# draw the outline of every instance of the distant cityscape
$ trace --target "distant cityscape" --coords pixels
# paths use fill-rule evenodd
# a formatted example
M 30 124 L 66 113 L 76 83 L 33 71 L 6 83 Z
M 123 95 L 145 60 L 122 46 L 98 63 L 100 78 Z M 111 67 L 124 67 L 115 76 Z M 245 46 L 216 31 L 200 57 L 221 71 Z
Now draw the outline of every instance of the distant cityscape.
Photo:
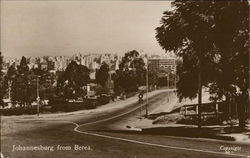
M 66 68 L 68 64 L 72 61 L 76 61 L 78 64 L 86 66 L 90 71 L 90 77 L 91 79 L 95 79 L 95 74 L 96 70 L 100 68 L 101 64 L 105 62 L 105 63 L 109 65 L 109 67 L 110 73 L 114 73 L 116 72 L 114 71 L 119 69 L 119 65 L 122 59 L 122 55 L 112 54 L 113 53 L 99 54 L 84 54 L 78 53 L 71 56 L 51 56 L 31 57 L 27 57 L 27 58 L 29 69 L 36 68 L 44 69 L 45 70 L 55 74 L 58 72 L 65 71 Z M 173 73 L 176 73 L 176 68 L 177 66 L 176 61 L 177 57 L 173 54 L 167 55 L 162 55 L 152 54 L 147 56 L 147 54 L 142 54 L 139 56 L 143 59 L 145 64 L 149 64 L 149 69 L 153 69 L 155 70 L 162 69 L 169 70 Z M 14 64 L 16 68 L 20 63 L 21 58 L 5 59 L 4 57 L 3 69 L 3 73 L 6 74 L 10 66 Z
M 110 76 L 116 76 L 120 73 L 118 71 L 122 62 L 124 62 L 124 56 L 110 53 L 102 54 L 84 54 L 78 53 L 71 56 L 52 56 L 30 57 L 25 57 L 28 69 L 34 71 L 35 69 L 42 70 L 48 73 L 44 74 L 46 75 L 45 83 L 51 85 L 50 90 L 58 88 L 59 84 L 58 82 L 61 76 L 66 73 L 66 70 L 71 63 L 74 62 L 78 65 L 81 65 L 87 67 L 89 71 L 88 77 L 90 79 L 88 83 L 84 86 L 88 95 L 94 95 L 96 92 L 97 74 L 105 62 L 108 67 L 108 73 L 110 77 L 107 78 L 106 86 L 109 90 L 109 93 L 114 93 L 115 88 L 115 80 Z M 158 76 L 158 79 L 154 78 L 149 79 L 154 81 L 154 86 L 167 86 L 169 87 L 172 82 L 172 86 L 176 84 L 176 78 L 175 76 L 173 80 L 173 75 L 176 76 L 177 67 L 177 59 L 174 54 L 162 55 L 153 54 L 149 55 L 141 53 L 143 54 L 139 54 L 138 58 L 142 59 L 144 63 L 144 69 L 147 68 L 151 75 L 153 74 Z M 23 58 L 16 58 L 12 59 L 4 58 L 3 65 L 3 71 L 4 76 L 8 76 L 12 68 L 18 69 L 22 61 L 20 60 Z M 6 79 L 7 85 L 6 92 L 7 90 L 4 101 L 9 107 L 14 106 L 11 102 L 13 79 Z M 38 83 L 37 78 L 33 76 L 29 79 L 28 83 L 32 83 L 33 87 L 31 89 L 35 90 Z M 135 74 L 135 76 L 140 76 L 140 74 Z M 80 78 L 80 80 L 84 81 L 84 78 Z M 172 74 L 172 80 L 170 76 L 168 76 Z M 130 71 L 135 71 L 131 69 Z M 116 85 L 118 82 L 116 80 Z M 139 82 L 139 80 L 135 82 Z

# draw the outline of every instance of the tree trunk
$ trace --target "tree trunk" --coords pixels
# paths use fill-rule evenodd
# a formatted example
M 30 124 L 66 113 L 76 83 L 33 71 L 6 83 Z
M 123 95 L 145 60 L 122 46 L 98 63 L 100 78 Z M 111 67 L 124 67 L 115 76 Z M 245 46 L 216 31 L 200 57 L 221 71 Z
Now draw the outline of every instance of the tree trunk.
M 246 114 L 245 110 L 247 105 L 248 105 L 248 95 L 245 93 L 243 93 L 243 94 L 237 97 L 237 104 L 239 123 L 239 127 L 243 129 L 245 128 L 246 124 Z
M 198 128 L 201 128 L 201 112 L 202 98 L 202 90 L 201 77 L 201 73 L 199 70 L 198 75 Z
M 228 107 L 228 111 L 224 111 L 227 112 L 226 118 L 228 122 L 231 118 L 232 112 L 231 111 L 232 109 L 229 95 L 228 94 L 227 92 L 225 95 L 225 102 Z

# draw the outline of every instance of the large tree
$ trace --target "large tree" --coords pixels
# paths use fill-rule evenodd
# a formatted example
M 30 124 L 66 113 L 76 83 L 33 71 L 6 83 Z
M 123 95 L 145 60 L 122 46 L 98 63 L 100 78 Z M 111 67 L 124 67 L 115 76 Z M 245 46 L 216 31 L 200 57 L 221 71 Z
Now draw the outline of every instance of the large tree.
M 22 106 L 24 104 L 30 105 L 31 102 L 36 101 L 37 97 L 37 87 L 39 91 L 39 96 L 43 101 L 43 99 L 47 99 L 54 94 L 52 94 L 54 89 L 52 85 L 53 83 L 53 76 L 46 70 L 45 70 L 38 68 L 33 68 L 30 70 L 28 70 L 27 63 L 23 57 L 22 61 L 18 67 L 16 68 L 14 63 L 10 66 L 4 78 L 4 87 L 5 93 L 7 92 L 12 102 L 18 102 L 18 103 L 22 102 Z
M 248 26 L 249 22 L 248 17 L 249 7 L 247 1 L 231 2 L 233 1 L 189 1 L 177 0 L 171 3 L 174 7 L 174 11 L 165 11 L 161 21 L 161 26 L 155 29 L 157 32 L 156 37 L 160 45 L 167 51 L 173 50 L 179 56 L 183 58 L 183 64 L 178 68 L 179 76 L 179 81 L 177 86 L 179 98 L 186 97 L 194 98 L 198 93 L 199 106 L 201 105 L 202 85 L 207 85 L 212 82 L 218 85 L 213 89 L 220 89 L 212 91 L 218 94 L 221 93 L 225 95 L 232 92 L 231 87 L 239 88 L 242 95 L 247 96 L 248 67 L 248 55 L 247 51 L 248 45 Z M 218 81 L 223 79 L 227 81 L 223 83 Z M 220 78 L 215 74 L 220 72 Z M 225 87 L 222 93 L 221 91 L 221 87 Z M 199 109 L 199 119 L 201 116 L 201 112 Z M 239 70 L 241 66 L 244 70 Z M 243 63 L 240 61 L 245 59 Z M 241 127 L 244 123 L 240 123 Z M 247 103 L 247 99 L 242 99 L 246 101 Z M 244 109 L 244 105 L 241 109 Z
M 146 73 L 145 64 L 142 58 L 139 57 L 139 52 L 135 50 L 133 50 L 128 52 L 127 52 L 122 59 L 121 63 L 119 65 L 119 70 L 116 71 L 116 74 L 114 78 L 114 86 L 115 92 L 119 94 L 119 93 L 124 92 L 126 93 L 133 92 L 137 91 L 139 86 L 144 85 L 145 85 L 146 77 Z
M 11 90 L 13 81 L 15 78 L 17 74 L 17 69 L 16 71 L 15 63 L 13 63 L 8 69 L 6 75 L 4 77 L 4 88 L 3 88 L 5 92 L 6 93 L 8 94 L 8 98 L 11 98 Z
M 17 69 L 16 74 L 13 74 L 9 76 L 15 75 L 14 76 L 14 78 L 10 80 L 12 81 L 11 88 L 11 98 L 12 102 L 15 102 L 21 105 L 21 107 L 23 107 L 31 103 L 30 97 L 29 84 L 29 70 L 28 63 L 25 57 L 22 57 L 20 63 L 17 67 Z
M 214 4 L 210 4 L 212 7 L 211 12 L 214 16 L 213 20 L 214 24 L 212 29 L 212 35 L 210 38 L 214 43 L 220 53 L 218 58 L 219 62 L 216 66 L 216 75 L 215 82 L 211 86 L 211 92 L 216 99 L 221 99 L 223 95 L 225 96 L 228 104 L 231 105 L 231 100 L 235 100 L 237 105 L 239 120 L 239 124 L 241 128 L 245 126 L 246 115 L 245 110 L 249 106 L 248 102 L 249 100 L 248 96 L 249 80 L 249 2 L 246 0 L 240 1 L 226 1 Z
M 207 22 L 207 16 L 203 10 L 207 8 L 205 6 L 201 7 L 199 2 L 194 1 L 190 2 L 184 1 L 177 1 L 177 0 L 171 3 L 176 8 L 172 11 L 168 11 L 164 12 L 164 15 L 161 20 L 161 26 L 156 28 L 157 33 L 156 37 L 160 45 L 164 49 L 167 51 L 174 51 L 178 57 L 182 57 L 184 66 L 180 69 L 179 73 L 180 79 L 177 85 L 177 91 L 180 98 L 187 97 L 192 98 L 198 96 L 198 102 L 199 106 L 198 111 L 199 117 L 198 126 L 201 127 L 201 117 L 202 91 L 202 85 L 205 85 L 207 82 L 208 76 L 205 72 L 207 60 L 212 60 L 214 55 L 210 52 L 214 45 L 208 40 L 209 28 L 213 25 Z M 193 84 L 187 84 L 185 83 L 187 80 L 192 81 Z M 194 81 L 196 78 L 196 82 Z
M 85 89 L 84 91 L 83 86 L 86 86 L 90 79 L 89 75 L 90 71 L 89 70 L 86 66 L 80 65 L 79 65 L 74 61 L 72 61 L 67 67 L 65 71 L 62 76 L 58 78 L 57 85 L 58 88 L 60 93 L 66 98 L 77 98 L 82 96 L 86 94 Z
M 29 77 L 29 87 L 30 97 L 32 101 L 34 101 L 36 100 L 38 96 L 36 95 L 39 95 L 39 98 L 42 100 L 47 99 L 53 96 L 54 94 L 54 88 L 53 86 L 54 82 L 54 78 L 53 74 L 49 73 L 49 71 L 44 69 L 42 69 L 39 67 L 37 68 L 33 68 L 30 70 Z M 39 91 L 37 92 L 37 89 Z
M 96 82 L 99 84 L 103 87 L 105 87 L 109 77 L 109 65 L 104 62 L 105 63 L 102 63 L 101 67 L 96 72 Z

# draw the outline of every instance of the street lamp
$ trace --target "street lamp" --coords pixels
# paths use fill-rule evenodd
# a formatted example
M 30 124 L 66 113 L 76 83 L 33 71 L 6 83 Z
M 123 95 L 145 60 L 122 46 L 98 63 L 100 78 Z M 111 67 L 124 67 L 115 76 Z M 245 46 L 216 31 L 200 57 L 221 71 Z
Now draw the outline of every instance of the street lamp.
M 170 89 L 170 73 L 168 73 L 167 76 L 167 88 Z

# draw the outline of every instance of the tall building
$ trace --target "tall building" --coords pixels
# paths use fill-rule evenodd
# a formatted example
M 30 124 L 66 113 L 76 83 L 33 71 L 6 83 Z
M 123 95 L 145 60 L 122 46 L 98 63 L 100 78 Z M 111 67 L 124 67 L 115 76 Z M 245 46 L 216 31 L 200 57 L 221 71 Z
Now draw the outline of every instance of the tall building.
M 169 70 L 173 73 L 177 72 L 176 71 L 177 66 L 176 62 L 176 58 L 170 58 L 162 57 L 159 57 L 155 58 L 150 58 L 148 59 L 149 65 L 149 69 L 158 71 L 159 70 L 163 69 L 167 71 Z

